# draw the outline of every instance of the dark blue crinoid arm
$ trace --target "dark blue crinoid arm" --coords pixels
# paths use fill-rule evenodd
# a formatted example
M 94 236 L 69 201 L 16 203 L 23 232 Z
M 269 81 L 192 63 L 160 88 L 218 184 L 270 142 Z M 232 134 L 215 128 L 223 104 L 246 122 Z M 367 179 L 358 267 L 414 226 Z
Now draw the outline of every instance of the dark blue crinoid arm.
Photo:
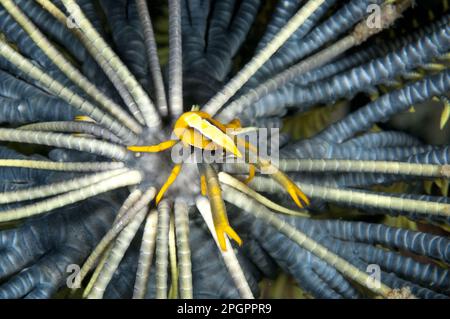
M 408 85 L 401 89 L 393 92 L 384 96 L 372 103 L 350 115 L 343 120 L 331 126 L 323 132 L 316 138 L 322 138 L 329 141 L 341 142 L 351 137 L 358 132 L 369 129 L 374 123 L 384 121 L 400 111 L 407 109 L 411 105 L 423 102 L 433 96 L 438 96 L 447 92 L 450 88 L 450 71 L 443 71 L 435 75 L 430 76 L 421 81 Z
M 103 88 L 114 96 L 114 92 L 111 85 L 103 73 L 98 65 L 88 51 L 70 29 L 66 28 L 62 23 L 54 18 L 36 3 L 32 1 L 18 0 L 16 2 L 35 24 L 39 27 L 41 31 L 64 48 L 79 64 L 84 75 L 98 87 Z M 91 22 L 101 30 L 98 15 L 95 10 L 94 5 L 91 1 L 82 0 L 78 2 Z M 60 0 L 54 2 L 61 7 Z M 68 21 L 65 25 L 68 25 L 74 21 Z
M 100 196 L 62 209 L 58 209 L 41 217 L 29 219 L 17 228 L 5 228 L 0 231 L 0 292 L 0 298 L 49 298 L 59 289 L 66 286 L 66 279 L 73 272 L 68 272 L 67 267 L 73 264 L 80 267 L 82 263 L 102 236 L 110 226 L 123 194 L 118 192 L 105 196 Z M 47 184 L 69 178 L 68 174 L 23 168 L 3 167 L 0 171 L 0 187 L 2 192 L 11 191 Z M 33 156 L 27 157 L 5 147 L 0 147 L 0 155 L 2 159 L 24 159 L 45 160 L 43 156 Z M 1 210 L 18 205 L 1 205 Z
M 20 124 L 38 121 L 73 120 L 79 112 L 62 100 L 50 95 L 31 85 L 5 72 L 0 70 L 0 123 Z
M 0 184 L 3 191 L 13 190 L 31 186 L 43 184 L 52 180 L 53 174 L 49 173 L 49 172 L 33 170 L 25 168 L 7 167 L 2 167 L 0 170 Z M 0 146 L 0 157 L 3 159 L 16 159 L 20 160 L 29 159 L 42 160 L 42 156 L 32 156 L 28 157 L 13 150 L 4 146 Z
M 260 2 L 259 0 L 246 0 L 239 2 L 233 0 L 215 1 L 196 1 L 183 1 L 182 5 L 183 23 L 183 42 L 184 66 L 186 70 L 195 71 L 203 73 L 207 70 L 206 74 L 213 77 L 217 81 L 223 81 L 230 71 L 232 60 L 239 48 L 245 40 L 252 24 L 256 16 Z
M 257 84 L 262 82 L 270 76 L 275 74 L 313 52 L 329 41 L 333 41 L 350 29 L 354 25 L 367 15 L 367 9 L 370 4 L 378 4 L 383 1 L 366 0 L 362 1 L 351 1 L 345 4 L 330 17 L 323 22 L 318 24 L 319 19 L 335 4 L 335 1 L 328 1 L 324 3 L 316 14 L 309 18 L 307 23 L 294 33 L 294 34 L 275 56 L 270 59 L 260 70 L 251 81 L 252 84 Z M 295 12 L 298 6 L 298 1 L 280 1 L 268 26 L 265 34 L 257 47 L 264 47 L 268 42 L 281 27 Z
M 112 1 L 101 1 L 102 7 L 108 20 L 108 23 L 111 28 L 114 43 L 117 49 L 117 52 L 124 63 L 128 66 L 130 70 L 136 77 L 142 86 L 148 90 L 151 86 L 149 73 L 148 60 L 146 54 L 142 31 L 139 23 L 135 1 L 127 1 L 123 0 L 111 2 Z
M 278 112 L 283 112 L 284 107 L 295 107 L 303 111 L 319 103 L 331 103 L 341 98 L 351 98 L 358 92 L 371 89 L 376 85 L 389 81 L 420 66 L 431 62 L 433 58 L 438 57 L 446 53 L 450 46 L 450 27 L 446 26 L 441 28 L 418 39 L 385 56 L 379 58 L 322 81 L 317 81 L 310 85 L 304 86 L 293 83 L 288 84 L 278 90 L 263 97 L 256 103 L 246 109 L 247 117 L 254 117 L 272 116 Z
M 80 267 L 82 263 L 111 224 L 114 214 L 118 208 L 118 204 L 110 197 L 99 197 L 53 212 L 49 215 L 27 221 L 23 226 L 15 229 L 1 231 L 0 276 L 4 282 L 0 287 L 0 298 L 49 298 L 60 288 L 66 286 L 66 279 L 71 273 L 67 267 L 72 264 Z
M 291 224 L 327 247 L 339 255 L 345 258 L 364 271 L 372 264 L 378 265 L 381 269 L 381 281 L 400 288 L 408 285 L 417 296 L 428 298 L 441 298 L 449 294 L 448 279 L 449 273 L 446 269 L 431 265 L 403 255 L 404 253 L 425 256 L 441 261 L 447 260 L 449 242 L 446 238 L 428 234 L 373 224 L 335 221 L 316 221 L 300 219 L 289 219 Z M 342 297 L 353 298 L 359 295 L 345 278 L 341 277 L 334 268 L 301 248 L 276 231 L 255 222 L 255 230 L 261 237 L 261 245 L 282 268 L 296 278 L 300 286 L 317 297 L 327 298 L 334 297 Z M 375 245 L 382 245 L 385 249 L 379 248 Z

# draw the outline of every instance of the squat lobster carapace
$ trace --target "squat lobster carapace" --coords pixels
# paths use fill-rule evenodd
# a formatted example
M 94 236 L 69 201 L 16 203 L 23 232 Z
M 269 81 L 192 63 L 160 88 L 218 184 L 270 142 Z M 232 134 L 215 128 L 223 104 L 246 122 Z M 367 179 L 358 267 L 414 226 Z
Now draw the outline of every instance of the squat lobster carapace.
M 227 130 L 240 131 L 242 128 L 239 120 L 234 120 L 227 124 L 224 124 L 214 119 L 207 113 L 199 111 L 190 111 L 181 115 L 175 123 L 173 132 L 177 139 L 173 139 L 162 142 L 156 145 L 142 146 L 129 146 L 128 150 L 135 152 L 161 152 L 169 149 L 181 141 L 185 145 L 206 150 L 217 150 L 222 149 L 229 152 L 234 156 L 238 158 L 243 158 L 238 145 L 246 151 L 257 155 L 258 151 L 255 146 L 232 134 L 231 136 L 227 134 Z M 219 244 L 222 250 L 226 250 L 225 233 L 240 245 L 243 242 L 237 234 L 229 224 L 225 206 L 222 199 L 221 191 L 216 172 L 211 165 L 200 165 L 200 176 L 201 192 L 203 196 L 208 196 L 212 209 L 214 225 Z M 309 201 L 305 194 L 282 172 L 268 160 L 257 157 L 257 163 L 249 165 L 249 175 L 245 182 L 249 183 L 255 175 L 256 167 L 260 170 L 271 170 L 270 176 L 276 180 L 286 190 L 297 205 L 301 208 L 303 208 L 302 202 L 309 206 Z M 156 205 L 160 202 L 166 192 L 176 179 L 182 168 L 182 164 L 176 164 L 172 170 L 168 178 L 161 188 L 156 197 Z

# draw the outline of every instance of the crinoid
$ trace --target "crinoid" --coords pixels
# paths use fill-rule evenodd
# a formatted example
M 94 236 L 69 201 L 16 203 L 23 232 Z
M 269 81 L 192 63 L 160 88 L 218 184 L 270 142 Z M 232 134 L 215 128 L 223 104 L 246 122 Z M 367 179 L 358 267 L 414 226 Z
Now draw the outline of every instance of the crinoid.
M 154 27 L 146 0 L 0 0 L 0 121 L 5 124 L 0 129 L 0 188 L 0 298 L 49 298 L 65 288 L 89 298 L 208 298 L 260 297 L 259 281 L 275 278 L 280 270 L 290 275 L 307 295 L 318 298 L 444 298 L 450 296 L 448 226 L 450 219 L 450 200 L 433 194 L 425 195 L 425 181 L 439 180 L 444 189 L 450 174 L 450 147 L 427 145 L 402 131 L 374 129 L 377 124 L 435 97 L 447 104 L 441 124 L 448 119 L 450 23 L 447 0 L 443 1 L 443 14 L 432 21 L 402 24 L 404 14 L 413 17 L 420 11 L 410 0 L 283 0 L 263 2 L 259 0 L 168 0 L 169 49 L 167 67 L 161 67 Z M 264 140 L 272 139 L 285 118 L 298 126 L 311 124 L 291 120 L 314 108 L 326 114 L 337 101 L 352 102 L 353 109 L 334 123 L 315 123 L 321 129 L 310 137 L 294 140 L 285 133 L 280 134 L 279 160 L 260 154 Z M 270 130 L 269 137 L 248 142 L 245 134 Z M 408 220 L 410 227 L 398 228 L 385 224 L 389 215 L 391 220 Z M 399 185 L 401 192 L 387 192 L 387 185 Z M 174 155 L 187 151 L 188 157 L 177 162 Z M 389 30 L 396 30 L 397 38 L 389 39 Z M 206 161 L 206 153 L 219 160 Z M 399 36 L 400 24 L 406 31 Z

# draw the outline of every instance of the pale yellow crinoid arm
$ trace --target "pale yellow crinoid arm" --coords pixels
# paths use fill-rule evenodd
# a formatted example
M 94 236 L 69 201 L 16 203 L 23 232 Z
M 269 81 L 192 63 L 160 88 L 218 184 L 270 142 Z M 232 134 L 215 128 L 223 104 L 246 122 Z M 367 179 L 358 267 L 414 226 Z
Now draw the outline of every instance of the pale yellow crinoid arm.
M 216 172 L 211 166 L 205 164 L 204 174 L 206 181 L 207 195 L 209 199 L 211 207 L 213 219 L 214 226 L 220 248 L 224 251 L 226 251 L 227 247 L 225 238 L 225 234 L 234 240 L 240 245 L 242 245 L 242 240 L 230 225 L 228 219 L 226 211 L 225 205 L 222 198 L 221 190 Z
M 181 170 L 182 164 L 176 164 L 172 170 L 168 178 L 161 188 L 157 195 L 155 200 L 156 204 L 160 204 L 159 203 L 168 189 L 173 183 L 175 181 Z

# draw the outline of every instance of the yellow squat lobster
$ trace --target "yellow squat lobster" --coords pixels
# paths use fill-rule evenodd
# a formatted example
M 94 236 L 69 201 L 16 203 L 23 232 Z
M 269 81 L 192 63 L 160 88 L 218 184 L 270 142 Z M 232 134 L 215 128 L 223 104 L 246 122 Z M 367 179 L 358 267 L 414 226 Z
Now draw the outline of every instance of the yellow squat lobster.
M 234 120 L 227 124 L 224 124 L 214 119 L 207 113 L 199 111 L 190 111 L 181 115 L 175 124 L 173 132 L 177 139 L 168 140 L 156 145 L 144 146 L 129 146 L 128 149 L 134 152 L 161 152 L 172 147 L 180 141 L 185 145 L 207 150 L 217 150 L 222 149 L 229 152 L 239 158 L 243 157 L 238 147 L 239 146 L 247 151 L 257 155 L 257 149 L 251 144 L 235 136 L 231 136 L 227 130 L 242 130 L 239 120 Z M 222 199 L 220 186 L 218 182 L 213 168 L 209 165 L 201 166 L 200 173 L 200 180 L 202 195 L 208 196 L 212 209 L 214 225 L 219 244 L 222 250 L 226 250 L 226 246 L 225 233 L 240 245 L 243 242 L 229 224 L 225 206 Z M 257 156 L 256 167 L 260 170 L 266 169 L 270 169 L 271 175 L 280 185 L 284 187 L 298 206 L 303 209 L 302 202 L 309 206 L 309 201 L 305 194 L 282 172 L 268 160 L 261 158 Z M 176 179 L 181 170 L 181 164 L 176 164 L 172 170 L 170 175 L 156 196 L 156 203 L 159 203 L 170 186 Z M 255 166 L 250 164 L 249 176 L 245 182 L 249 183 L 255 174 Z

